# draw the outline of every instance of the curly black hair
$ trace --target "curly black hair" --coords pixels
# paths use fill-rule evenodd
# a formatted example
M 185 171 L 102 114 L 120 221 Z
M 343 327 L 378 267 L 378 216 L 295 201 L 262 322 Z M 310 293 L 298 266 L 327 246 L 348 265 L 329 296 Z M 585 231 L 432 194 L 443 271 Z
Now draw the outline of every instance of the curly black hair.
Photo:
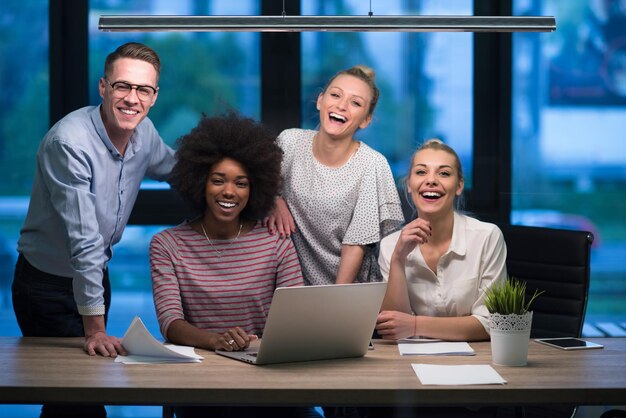
M 203 114 L 197 126 L 189 133 L 177 139 L 176 163 L 170 176 L 170 184 L 198 215 L 203 215 L 206 209 L 205 188 L 211 167 L 225 158 L 229 158 L 240 163 L 248 173 L 250 184 L 250 194 L 248 202 L 240 216 L 245 219 L 255 220 L 264 218 L 273 207 L 275 199 L 282 185 L 281 166 L 283 152 L 275 141 L 276 137 L 269 129 L 259 122 L 231 111 L 219 116 L 209 117 Z

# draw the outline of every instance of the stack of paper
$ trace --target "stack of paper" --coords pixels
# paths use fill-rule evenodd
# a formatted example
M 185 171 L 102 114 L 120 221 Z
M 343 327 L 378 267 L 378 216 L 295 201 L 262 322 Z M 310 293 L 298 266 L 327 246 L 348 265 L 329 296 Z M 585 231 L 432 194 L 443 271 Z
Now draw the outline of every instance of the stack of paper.
M 426 342 L 418 343 L 414 342 L 412 343 L 399 343 L 398 348 L 401 355 L 475 355 L 474 351 L 467 342 Z
M 196 354 L 193 347 L 181 346 L 161 343 L 154 338 L 147 329 L 139 317 L 135 317 L 124 336 L 121 342 L 128 353 L 128 356 L 118 356 L 115 361 L 127 364 L 173 363 L 188 362 L 199 362 L 204 358 Z
M 503 384 L 508 383 L 489 365 L 443 365 L 421 364 L 411 364 L 422 385 L 464 385 L 487 384 Z

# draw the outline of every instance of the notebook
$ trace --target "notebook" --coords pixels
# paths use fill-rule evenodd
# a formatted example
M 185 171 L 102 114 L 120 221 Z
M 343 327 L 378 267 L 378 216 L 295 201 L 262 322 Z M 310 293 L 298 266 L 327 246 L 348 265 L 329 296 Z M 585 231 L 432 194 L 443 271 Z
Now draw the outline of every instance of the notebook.
M 257 347 L 249 347 L 246 351 L 231 352 L 223 350 L 215 350 L 218 354 L 257 365 L 353 357 L 363 356 L 367 352 L 386 289 L 386 283 L 365 283 L 293 287 L 279 288 L 275 290 L 262 338 Z

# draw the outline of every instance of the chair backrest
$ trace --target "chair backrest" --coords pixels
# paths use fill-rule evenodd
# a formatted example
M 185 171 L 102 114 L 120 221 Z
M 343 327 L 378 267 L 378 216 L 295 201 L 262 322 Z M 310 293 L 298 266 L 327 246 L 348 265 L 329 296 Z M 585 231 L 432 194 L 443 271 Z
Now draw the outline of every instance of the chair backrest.
M 172 189 L 140 189 L 128 222 L 131 225 L 177 225 L 187 219 L 191 219 L 195 216 L 190 210 L 188 206 L 182 198 Z
M 514 225 L 500 225 L 507 247 L 507 271 L 510 276 L 526 282 L 527 299 L 538 289 L 546 291 L 532 303 L 533 319 L 531 334 L 531 338 L 554 337 L 581 337 L 589 290 L 590 268 L 590 251 L 593 235 L 589 232 Z

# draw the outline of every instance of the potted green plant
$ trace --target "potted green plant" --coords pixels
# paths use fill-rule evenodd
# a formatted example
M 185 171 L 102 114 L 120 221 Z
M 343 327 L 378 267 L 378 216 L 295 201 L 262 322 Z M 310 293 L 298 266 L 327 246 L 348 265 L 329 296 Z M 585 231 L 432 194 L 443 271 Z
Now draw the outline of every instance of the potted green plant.
M 523 366 L 527 364 L 528 345 L 532 321 L 532 312 L 530 308 L 532 303 L 543 291 L 536 290 L 530 299 L 526 301 L 526 283 L 509 276 L 508 278 L 502 282 L 496 284 L 485 292 L 485 305 L 490 313 L 489 322 L 491 339 L 492 359 L 494 364 L 509 366 Z

